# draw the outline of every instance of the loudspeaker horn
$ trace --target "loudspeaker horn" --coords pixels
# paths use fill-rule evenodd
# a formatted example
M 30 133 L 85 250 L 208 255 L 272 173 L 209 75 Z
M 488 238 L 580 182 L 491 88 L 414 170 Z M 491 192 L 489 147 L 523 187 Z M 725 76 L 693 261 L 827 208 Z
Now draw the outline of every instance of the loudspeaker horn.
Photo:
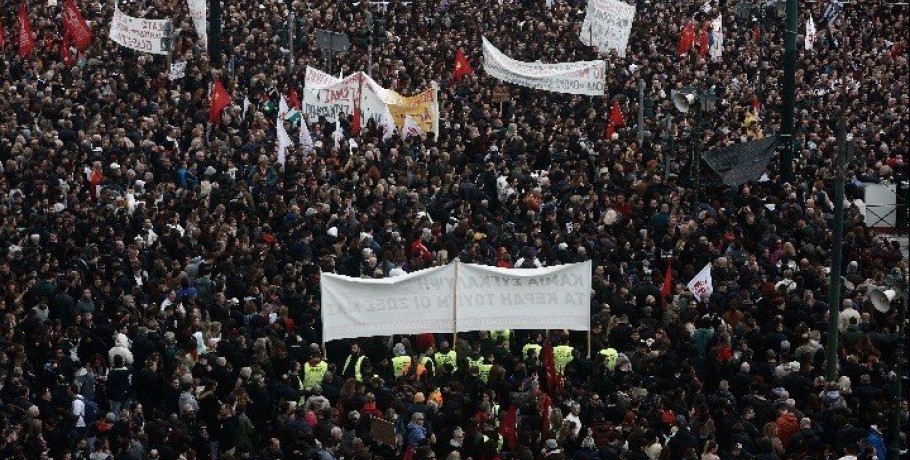
M 679 111 L 683 113 L 687 113 L 692 105 L 695 101 L 696 97 L 694 94 L 680 91 L 674 94 L 672 98 L 674 105 Z
M 891 303 L 897 296 L 896 290 L 878 286 L 870 287 L 869 294 L 870 300 L 876 310 L 883 313 L 887 313 L 891 308 Z

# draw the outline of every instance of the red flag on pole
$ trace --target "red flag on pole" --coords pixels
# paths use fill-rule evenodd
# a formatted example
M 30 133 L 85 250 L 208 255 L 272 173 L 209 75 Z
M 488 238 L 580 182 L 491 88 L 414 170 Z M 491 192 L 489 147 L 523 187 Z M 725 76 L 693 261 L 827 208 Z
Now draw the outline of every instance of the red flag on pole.
M 4 48 L 5 46 L 5 31 L 1 20 L 0 23 L 0 48 Z
M 679 43 L 677 49 L 677 54 L 681 56 L 686 54 L 692 47 L 696 38 L 696 33 L 695 26 L 692 22 L 688 22 L 683 27 Z
M 548 437 L 550 432 L 550 415 L 552 403 L 551 398 L 547 395 L 542 393 L 541 395 L 542 397 L 539 406 L 541 411 L 541 415 L 542 423 L 541 431 L 544 437 Z
M 668 261 L 665 273 L 663 285 L 661 290 L 662 306 L 666 309 L 666 299 L 672 292 L 673 278 L 672 274 L 670 261 Z
M 28 11 L 25 3 L 20 3 L 18 11 L 18 22 L 20 31 L 19 42 L 19 55 L 22 59 L 28 57 L 31 53 L 35 46 L 35 37 L 28 19 Z
M 551 394 L 556 390 L 558 386 L 559 376 L 556 368 L 553 351 L 553 347 L 550 338 L 547 337 L 545 345 L 542 351 L 542 362 L 546 371 L 547 377 L 547 392 Z
M 517 406 L 513 402 L 501 422 L 499 430 L 500 435 L 503 437 L 504 445 L 510 450 L 514 449 L 517 444 Z
M 93 37 L 91 30 L 75 3 L 75 0 L 67 0 L 64 10 L 64 23 L 67 33 L 71 35 L 71 40 L 79 51 L 83 51 L 91 44 Z
M 220 121 L 221 117 L 221 113 L 223 109 L 230 105 L 231 98 L 220 81 L 216 79 L 213 84 L 213 87 L 210 98 L 211 105 L 210 110 L 209 121 L 216 122 Z
M 709 27 L 706 23 L 701 29 L 699 33 L 699 57 L 705 57 L 709 54 L 710 43 L 709 39 L 710 33 Z
M 608 123 L 605 129 L 605 138 L 608 140 L 612 139 L 613 135 L 619 127 L 625 126 L 624 116 L 620 108 L 618 101 L 614 101 Z
M 458 81 L 465 76 L 473 74 L 473 69 L 467 59 L 460 48 L 456 53 L 454 67 L 454 81 Z
M 60 48 L 59 50 L 62 62 L 68 67 L 73 65 L 74 61 L 70 52 L 70 47 L 71 39 L 70 35 L 67 31 L 62 38 L 60 44 Z

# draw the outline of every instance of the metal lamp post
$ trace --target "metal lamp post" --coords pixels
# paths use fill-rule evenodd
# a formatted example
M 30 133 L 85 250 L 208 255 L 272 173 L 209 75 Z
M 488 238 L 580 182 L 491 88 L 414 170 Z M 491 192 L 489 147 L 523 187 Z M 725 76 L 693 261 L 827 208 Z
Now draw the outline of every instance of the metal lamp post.
M 685 87 L 673 94 L 672 99 L 675 107 L 682 113 L 688 113 L 693 106 L 695 110 L 695 126 L 693 131 L 694 141 L 691 163 L 690 176 L 693 182 L 693 214 L 697 211 L 699 203 L 700 187 L 701 152 L 703 132 L 702 118 L 704 113 L 710 113 L 715 110 L 717 98 L 712 87 L 708 91 L 702 92 L 691 87 Z

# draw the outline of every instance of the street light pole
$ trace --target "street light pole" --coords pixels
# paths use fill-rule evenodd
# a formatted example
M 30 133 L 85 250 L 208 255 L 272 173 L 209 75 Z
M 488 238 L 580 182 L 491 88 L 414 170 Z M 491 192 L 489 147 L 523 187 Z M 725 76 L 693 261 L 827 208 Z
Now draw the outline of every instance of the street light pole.
M 794 114 L 795 110 L 795 93 L 796 49 L 796 43 L 798 16 L 798 0 L 786 0 L 786 14 L 784 36 L 784 56 L 783 69 L 784 73 L 783 84 L 783 104 L 781 118 L 781 135 L 783 142 L 783 147 L 780 157 L 781 164 L 780 169 L 783 181 L 790 181 L 794 180 L 793 171 L 794 151 L 793 146 L 795 130 Z
M 833 223 L 834 231 L 832 246 L 832 258 L 830 270 L 829 293 L 829 314 L 828 335 L 826 349 L 826 381 L 833 382 L 838 379 L 838 356 L 839 322 L 841 303 L 843 236 L 844 202 L 844 187 L 848 142 L 848 113 L 849 105 L 847 87 L 847 52 L 846 33 L 841 39 L 841 63 L 843 68 L 840 74 L 841 82 L 840 93 L 840 114 L 838 122 L 838 149 L 835 165 L 835 189 Z M 785 140 L 792 146 L 792 137 Z
M 209 0 L 210 10 L 211 14 L 210 19 L 210 27 L 211 33 L 208 39 L 210 61 L 212 66 L 217 69 L 221 68 L 222 61 L 221 50 L 221 0 Z

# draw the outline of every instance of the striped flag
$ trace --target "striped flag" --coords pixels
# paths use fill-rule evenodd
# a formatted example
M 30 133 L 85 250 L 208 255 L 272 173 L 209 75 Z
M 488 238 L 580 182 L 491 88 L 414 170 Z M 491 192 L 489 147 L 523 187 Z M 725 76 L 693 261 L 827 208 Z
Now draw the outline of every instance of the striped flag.
M 805 41 L 804 46 L 805 50 L 812 50 L 817 38 L 816 27 L 813 19 L 810 13 L 808 20 L 807 18 L 806 26 Z

